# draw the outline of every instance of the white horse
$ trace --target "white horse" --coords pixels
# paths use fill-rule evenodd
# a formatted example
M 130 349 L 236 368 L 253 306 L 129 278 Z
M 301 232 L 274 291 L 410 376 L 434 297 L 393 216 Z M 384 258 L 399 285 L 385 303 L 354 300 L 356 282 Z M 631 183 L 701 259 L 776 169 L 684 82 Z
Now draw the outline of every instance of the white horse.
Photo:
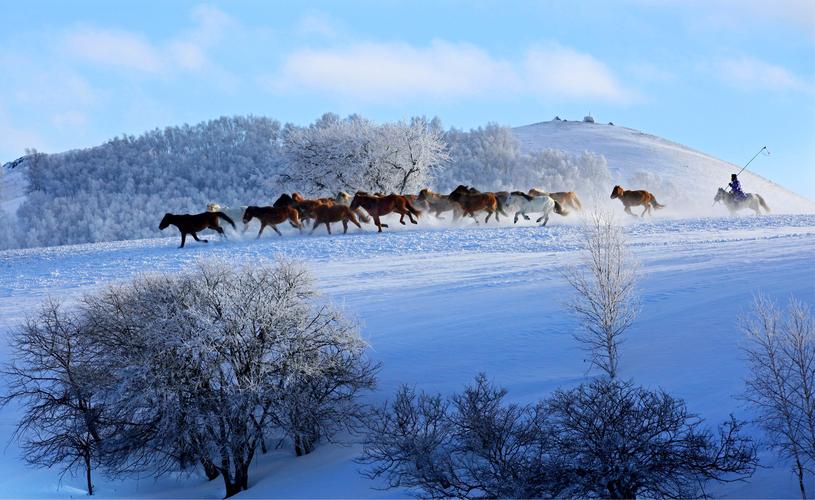
M 722 201 L 733 216 L 737 211 L 745 208 L 749 208 L 755 211 L 757 216 L 761 214 L 760 207 L 761 207 L 768 213 L 771 211 L 761 196 L 755 193 L 746 193 L 746 198 L 738 200 L 734 199 L 733 194 L 720 187 L 714 199 L 714 206 L 717 202 Z
M 562 208 L 560 204 L 548 195 L 531 196 L 525 193 L 518 191 L 510 193 L 505 203 L 504 207 L 515 212 L 514 223 L 518 222 L 519 216 L 523 216 L 525 220 L 531 220 L 527 213 L 539 213 L 543 214 L 536 220 L 536 223 L 543 221 L 542 227 L 546 225 L 549 219 L 549 216 L 553 211 L 560 215 L 566 215 L 568 212 Z

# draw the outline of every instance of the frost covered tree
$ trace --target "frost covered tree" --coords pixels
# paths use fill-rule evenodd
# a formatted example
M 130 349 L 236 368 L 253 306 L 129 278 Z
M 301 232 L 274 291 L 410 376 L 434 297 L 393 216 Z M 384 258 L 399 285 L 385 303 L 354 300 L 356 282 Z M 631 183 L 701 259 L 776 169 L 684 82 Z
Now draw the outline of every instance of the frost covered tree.
M 360 461 L 369 467 L 362 472 L 371 478 L 383 478 L 387 488 L 409 488 L 428 498 L 458 497 L 523 498 L 552 497 L 608 498 L 665 497 L 674 498 L 703 496 L 705 483 L 737 481 L 750 476 L 757 465 L 754 443 L 741 433 L 741 423 L 732 418 L 713 433 L 702 426 L 702 419 L 687 411 L 684 402 L 661 391 L 651 391 L 628 383 L 603 378 L 570 390 L 556 391 L 552 397 L 535 405 L 507 404 L 504 400 L 507 391 L 493 387 L 482 374 L 462 393 L 448 398 L 416 392 L 404 386 L 398 390 L 394 401 L 375 412 L 369 423 Z
M 332 306 L 318 299 L 308 272 L 294 262 L 281 260 L 276 263 L 257 262 L 240 269 L 222 261 L 200 262 L 192 269 L 176 275 L 147 275 L 84 297 L 76 308 L 66 313 L 50 302 L 14 336 L 14 360 L 4 369 L 10 385 L 3 402 L 20 401 L 26 411 L 17 429 L 28 461 L 38 465 L 62 465 L 66 471 L 85 466 L 89 489 L 92 493 L 91 464 L 114 476 L 147 471 L 159 475 L 201 465 L 210 479 L 222 476 L 228 497 L 248 488 L 248 470 L 257 452 L 267 450 L 267 439 L 282 443 L 289 440 L 297 456 L 312 451 L 319 440 L 331 438 L 338 430 L 354 428 L 364 412 L 357 398 L 359 392 L 373 387 L 378 366 L 364 358 L 366 346 L 353 322 Z
M 44 304 L 37 315 L 29 319 L 11 338 L 11 360 L 3 369 L 7 389 L 0 400 L 5 405 L 16 401 L 24 410 L 14 435 L 22 442 L 23 459 L 30 464 L 47 467 L 60 466 L 63 473 L 84 470 L 88 495 L 94 494 L 92 471 L 100 462 L 100 447 L 108 430 L 105 424 L 104 377 L 97 365 L 98 351 L 86 342 L 86 330 L 77 314 L 65 311 L 58 303 L 49 301 Z
M 792 462 L 802 498 L 806 498 L 805 478 L 812 475 L 812 468 L 815 463 L 815 326 L 809 307 L 792 297 L 785 311 L 781 311 L 774 302 L 763 296 L 758 296 L 753 301 L 752 314 L 741 319 L 741 324 L 749 342 L 746 348 L 750 368 L 745 399 L 758 410 L 760 417 L 757 421 L 767 434 L 770 446 L 778 451 L 783 458 Z
M 595 211 L 589 215 L 583 230 L 584 247 L 581 267 L 570 266 L 563 272 L 564 276 L 576 293 L 568 306 L 581 323 L 581 331 L 574 336 L 590 357 L 590 364 L 604 371 L 612 380 L 617 376 L 619 360 L 618 349 L 623 333 L 631 326 L 637 315 L 639 302 L 636 292 L 636 276 L 637 266 L 626 247 L 622 228 L 615 224 L 611 214 Z
M 224 262 L 200 262 L 195 269 L 176 276 L 147 276 L 84 299 L 84 307 L 94 343 L 103 346 L 107 354 L 106 367 L 118 386 L 109 403 L 125 414 L 119 434 L 125 442 L 115 447 L 125 451 L 133 469 L 150 463 L 157 471 L 168 470 L 180 462 L 199 462 L 222 476 L 228 497 L 248 488 L 248 470 L 258 450 L 265 448 L 266 438 L 290 437 L 298 454 L 310 452 L 317 440 L 353 423 L 361 411 L 355 397 L 359 391 L 373 387 L 376 367 L 364 358 L 365 345 L 354 325 L 330 306 L 316 303 L 309 274 L 300 266 L 284 260 L 273 265 L 260 263 L 237 270 Z
M 437 126 L 423 118 L 416 118 L 406 121 L 378 125 L 357 115 L 342 119 L 333 114 L 326 114 L 313 124 L 306 128 L 289 125 L 284 129 L 283 146 L 287 168 L 279 175 L 283 184 L 295 190 L 302 190 L 314 195 L 333 195 L 338 191 L 407 192 L 416 191 L 424 186 L 430 171 L 447 160 L 442 133 Z

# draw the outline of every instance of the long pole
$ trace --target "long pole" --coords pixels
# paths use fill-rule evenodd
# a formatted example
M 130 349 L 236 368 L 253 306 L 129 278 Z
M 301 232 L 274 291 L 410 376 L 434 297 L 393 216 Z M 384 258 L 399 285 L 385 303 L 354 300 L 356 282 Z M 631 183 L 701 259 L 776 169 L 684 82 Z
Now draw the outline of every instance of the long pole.
M 739 171 L 737 175 L 741 174 L 754 159 L 765 150 L 767 149 L 767 146 L 763 146 L 751 159 L 752 160 L 748 161 L 746 165 Z

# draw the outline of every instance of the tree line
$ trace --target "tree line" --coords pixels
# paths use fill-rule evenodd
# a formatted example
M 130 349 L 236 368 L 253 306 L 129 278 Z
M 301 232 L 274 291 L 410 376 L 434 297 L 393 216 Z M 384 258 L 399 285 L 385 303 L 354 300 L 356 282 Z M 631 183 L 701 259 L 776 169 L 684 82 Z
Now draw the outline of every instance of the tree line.
M 526 190 L 533 185 L 550 191 L 577 191 L 586 195 L 607 190 L 611 177 L 604 157 L 589 152 L 576 156 L 552 149 L 531 153 L 523 152 L 511 129 L 493 123 L 467 131 L 454 128 L 445 130 L 438 118 L 415 117 L 392 123 L 376 123 L 356 114 L 343 118 L 329 112 L 308 126 L 284 125 L 271 118 L 251 116 L 224 117 L 202 123 L 156 129 L 137 136 L 119 136 L 97 147 L 50 154 L 31 151 L 14 168 L 24 168 L 28 183 L 26 199 L 0 234 L 0 248 L 43 246 L 157 237 L 157 223 L 163 213 L 199 213 L 211 202 L 222 206 L 269 205 L 281 192 L 298 191 L 310 196 L 332 196 L 341 191 L 417 193 L 423 186 L 445 193 L 462 183 L 485 190 Z

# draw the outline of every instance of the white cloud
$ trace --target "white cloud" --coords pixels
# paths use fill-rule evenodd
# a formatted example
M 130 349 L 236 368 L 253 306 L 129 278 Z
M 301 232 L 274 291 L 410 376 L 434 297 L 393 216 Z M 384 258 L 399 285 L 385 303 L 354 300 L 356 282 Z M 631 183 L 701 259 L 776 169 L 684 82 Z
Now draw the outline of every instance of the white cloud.
M 318 11 L 311 11 L 304 14 L 295 25 L 294 32 L 300 36 L 305 37 L 312 38 L 316 37 L 329 39 L 338 37 L 344 30 L 339 21 L 324 12 Z
M 60 42 L 60 48 L 70 56 L 79 60 L 98 65 L 156 75 L 180 69 L 190 71 L 200 71 L 214 67 L 207 54 L 208 49 L 218 44 L 230 28 L 235 28 L 237 23 L 229 16 L 215 7 L 203 5 L 194 8 L 190 15 L 195 24 L 190 30 L 181 33 L 164 44 L 152 43 L 138 33 L 90 27 L 78 28 L 66 34 Z
M 715 67 L 719 76 L 725 83 L 744 90 L 758 90 L 806 92 L 812 92 L 815 86 L 792 73 L 782 66 L 776 65 L 747 56 L 720 60 Z
M 137 34 L 127 32 L 92 28 L 85 28 L 68 34 L 63 41 L 63 47 L 68 53 L 81 60 L 92 63 L 152 73 L 161 71 L 165 64 L 162 56 L 156 48 Z
M 630 99 L 630 94 L 623 89 L 607 66 L 589 54 L 582 53 L 570 48 L 557 45 L 543 47 L 536 47 L 527 51 L 524 62 L 523 71 L 531 91 L 542 96 L 549 96 L 561 98 L 592 99 L 610 102 L 624 102 Z
M 616 102 L 626 101 L 630 96 L 617 81 L 607 66 L 590 55 L 557 45 L 535 47 L 528 49 L 521 61 L 511 61 L 498 58 L 471 44 L 435 41 L 426 47 L 417 47 L 403 43 L 358 43 L 338 48 L 296 50 L 286 57 L 278 73 L 266 80 L 272 90 L 283 93 L 306 90 L 326 93 L 359 100 L 370 101 L 405 98 L 454 98 L 481 95 L 498 95 L 519 94 L 547 98 L 583 99 Z

